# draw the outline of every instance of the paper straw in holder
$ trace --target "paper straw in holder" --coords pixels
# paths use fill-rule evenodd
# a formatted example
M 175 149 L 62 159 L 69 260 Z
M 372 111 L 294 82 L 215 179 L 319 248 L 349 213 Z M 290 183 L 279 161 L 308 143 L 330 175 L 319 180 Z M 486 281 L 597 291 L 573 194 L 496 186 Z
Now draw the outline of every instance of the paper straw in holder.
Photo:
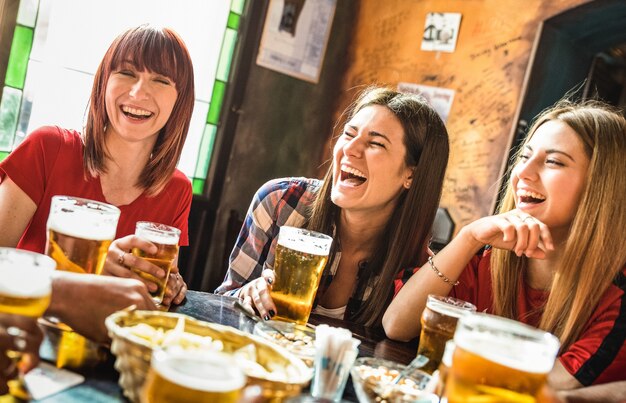
M 311 395 L 318 398 L 324 398 L 333 401 L 340 401 L 343 394 L 350 370 L 358 354 L 358 350 L 359 340 L 352 338 L 352 334 L 348 329 L 330 327 L 326 325 L 319 325 L 316 329 L 316 334 L 315 345 L 316 351 L 314 365 L 314 375 L 311 388 Z

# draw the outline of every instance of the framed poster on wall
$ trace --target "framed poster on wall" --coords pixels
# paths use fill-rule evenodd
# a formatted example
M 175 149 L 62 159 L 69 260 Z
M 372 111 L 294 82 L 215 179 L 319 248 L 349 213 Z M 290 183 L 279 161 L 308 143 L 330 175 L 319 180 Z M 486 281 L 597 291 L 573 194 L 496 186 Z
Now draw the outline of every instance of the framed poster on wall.
M 261 40 L 259 52 L 257 56 L 257 64 L 272 70 L 314 83 L 318 82 L 335 10 L 336 0 L 271 0 L 268 9 Z

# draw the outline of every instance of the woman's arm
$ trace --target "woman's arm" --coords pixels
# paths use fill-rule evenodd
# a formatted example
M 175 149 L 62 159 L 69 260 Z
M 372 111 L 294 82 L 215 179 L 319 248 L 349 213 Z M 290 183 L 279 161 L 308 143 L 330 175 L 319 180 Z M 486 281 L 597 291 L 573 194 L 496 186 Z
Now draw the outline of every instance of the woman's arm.
M 33 200 L 14 182 L 6 175 L 0 184 L 0 228 L 3 228 L 0 232 L 0 246 L 11 247 L 15 247 L 18 243 L 36 211 L 37 206 Z
M 534 258 L 545 258 L 545 250 L 553 250 L 552 239 L 546 225 L 516 210 L 501 214 L 482 218 L 467 225 L 459 233 L 439 254 L 432 258 L 436 270 L 428 263 L 415 273 L 402 288 L 386 310 L 382 322 L 388 338 L 406 341 L 418 336 L 420 331 L 420 319 L 428 294 L 448 295 L 454 283 L 459 277 L 473 256 L 485 245 L 491 245 L 496 248 L 512 250 L 519 256 L 524 255 Z M 446 277 L 439 278 L 437 271 Z
M 609 383 L 569 390 L 557 392 L 557 396 L 567 403 L 589 403 L 593 402 L 616 403 L 622 403 L 626 401 L 626 381 L 618 381 Z
M 452 289 L 452 285 L 460 275 L 472 257 L 484 244 L 476 242 L 466 227 L 437 255 L 432 260 L 436 268 L 453 283 L 448 283 L 438 276 L 428 263 L 415 273 L 403 287 L 392 301 L 383 316 L 382 323 L 387 336 L 392 339 L 406 341 L 418 336 L 420 331 L 420 319 L 428 294 L 448 295 Z

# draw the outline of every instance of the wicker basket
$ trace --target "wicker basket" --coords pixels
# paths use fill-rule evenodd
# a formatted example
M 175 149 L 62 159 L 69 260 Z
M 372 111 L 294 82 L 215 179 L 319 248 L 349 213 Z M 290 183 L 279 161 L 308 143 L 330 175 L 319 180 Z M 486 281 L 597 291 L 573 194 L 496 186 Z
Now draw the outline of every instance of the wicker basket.
M 257 361 L 262 365 L 267 362 L 283 364 L 290 374 L 290 378 L 288 383 L 279 382 L 248 375 L 248 383 L 261 386 L 265 400 L 280 400 L 285 397 L 296 395 L 309 383 L 313 372 L 299 359 L 282 348 L 273 345 L 257 337 L 228 326 L 200 321 L 184 315 L 172 313 L 155 311 L 120 311 L 108 317 L 105 322 L 107 328 L 112 339 L 111 350 L 116 357 L 115 368 L 120 374 L 119 383 L 123 390 L 125 396 L 134 402 L 139 402 L 142 387 L 149 369 L 152 353 L 152 347 L 147 341 L 124 330 L 125 327 L 133 326 L 140 323 L 144 323 L 156 328 L 173 329 L 181 317 L 185 317 L 185 331 L 223 341 L 224 351 L 228 353 L 253 343 L 257 350 Z

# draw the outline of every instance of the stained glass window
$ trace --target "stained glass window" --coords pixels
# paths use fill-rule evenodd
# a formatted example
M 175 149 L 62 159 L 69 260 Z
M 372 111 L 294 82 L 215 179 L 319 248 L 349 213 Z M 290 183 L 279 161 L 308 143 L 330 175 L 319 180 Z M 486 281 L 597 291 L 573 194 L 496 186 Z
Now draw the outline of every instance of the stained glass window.
M 0 103 L 0 160 L 4 159 L 32 130 L 44 125 L 55 125 L 81 131 L 95 71 L 107 48 L 115 36 L 127 28 L 147 22 L 170 27 L 179 33 L 188 46 L 194 64 L 196 96 L 192 120 L 178 168 L 192 180 L 194 193 L 199 194 L 204 190 L 228 82 L 234 52 L 246 0 L 185 0 L 178 2 L 167 0 L 21 0 Z

